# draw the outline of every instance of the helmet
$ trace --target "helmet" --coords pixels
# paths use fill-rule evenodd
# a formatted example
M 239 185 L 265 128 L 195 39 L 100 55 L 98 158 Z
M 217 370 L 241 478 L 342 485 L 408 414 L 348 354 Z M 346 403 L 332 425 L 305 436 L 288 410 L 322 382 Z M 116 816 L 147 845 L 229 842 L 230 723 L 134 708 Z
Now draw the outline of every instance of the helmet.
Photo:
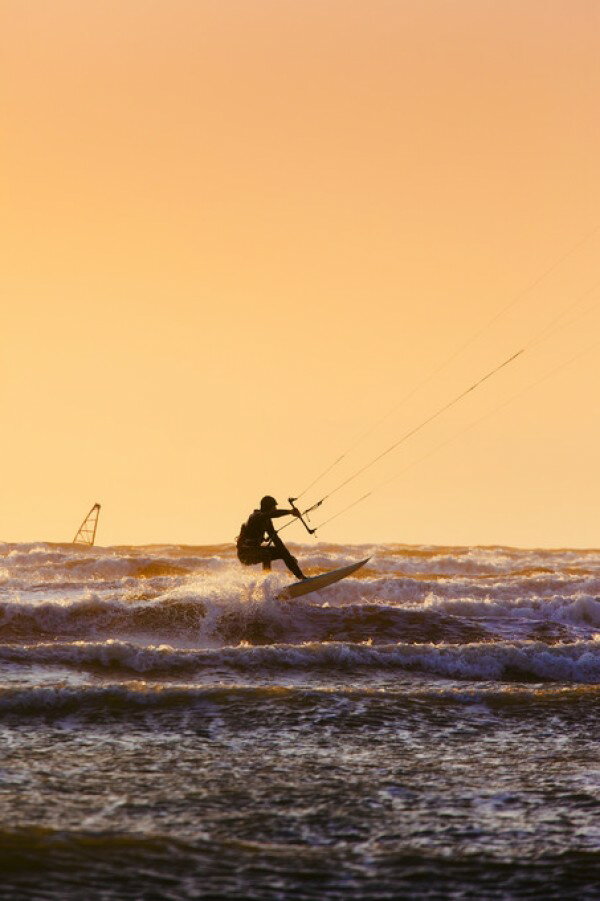
M 277 506 L 277 502 L 275 498 L 271 496 L 267 495 L 261 499 L 260 504 L 260 508 L 262 512 L 267 512 L 273 509 Z

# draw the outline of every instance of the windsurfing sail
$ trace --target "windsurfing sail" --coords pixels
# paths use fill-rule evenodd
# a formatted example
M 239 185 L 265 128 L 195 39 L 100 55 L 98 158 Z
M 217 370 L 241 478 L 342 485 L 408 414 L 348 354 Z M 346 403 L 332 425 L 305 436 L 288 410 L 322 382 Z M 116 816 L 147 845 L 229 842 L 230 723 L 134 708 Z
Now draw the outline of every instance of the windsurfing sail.
M 332 571 L 327 572 L 292 584 L 277 595 L 277 600 L 285 600 L 301 596 L 326 587 L 350 575 L 366 564 L 370 557 L 363 560 Z
M 101 505 L 99 503 L 95 503 L 87 515 L 84 519 L 73 540 L 73 544 L 92 546 L 94 545 L 100 509 Z

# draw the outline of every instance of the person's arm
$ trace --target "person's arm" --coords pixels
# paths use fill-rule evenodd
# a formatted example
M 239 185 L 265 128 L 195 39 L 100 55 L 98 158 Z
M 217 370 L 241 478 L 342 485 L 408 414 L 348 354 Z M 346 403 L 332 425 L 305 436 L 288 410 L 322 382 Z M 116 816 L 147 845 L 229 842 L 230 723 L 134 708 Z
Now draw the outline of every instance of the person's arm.
M 276 510 L 269 513 L 265 523 L 265 529 L 270 541 L 282 541 L 280 540 L 272 522 L 272 518 L 278 518 L 291 515 L 296 516 L 301 516 L 298 510 L 283 510 Z
M 268 514 L 271 518 L 271 519 L 275 518 L 279 518 L 285 516 L 298 516 L 300 515 L 299 511 L 290 509 L 278 509 Z

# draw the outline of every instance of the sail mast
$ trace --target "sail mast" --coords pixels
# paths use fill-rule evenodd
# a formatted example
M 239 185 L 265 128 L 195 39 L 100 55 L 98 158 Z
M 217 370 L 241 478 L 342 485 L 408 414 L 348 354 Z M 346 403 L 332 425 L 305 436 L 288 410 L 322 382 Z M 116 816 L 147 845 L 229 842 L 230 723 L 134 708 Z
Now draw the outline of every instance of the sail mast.
M 76 534 L 73 540 L 73 544 L 77 544 L 89 546 L 93 546 L 95 540 L 98 522 L 99 514 L 101 506 L 99 503 L 95 503 L 83 521 Z

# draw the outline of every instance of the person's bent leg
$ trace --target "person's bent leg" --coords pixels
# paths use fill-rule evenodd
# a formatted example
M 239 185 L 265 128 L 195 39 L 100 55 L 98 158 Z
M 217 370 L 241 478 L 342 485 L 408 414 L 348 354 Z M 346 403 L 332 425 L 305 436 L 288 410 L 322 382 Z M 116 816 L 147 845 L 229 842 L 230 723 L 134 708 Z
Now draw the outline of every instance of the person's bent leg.
M 303 581 L 306 577 L 301 570 L 298 563 L 297 559 L 290 554 L 286 549 L 285 556 L 282 556 L 283 561 L 296 578 Z
M 278 553 L 279 559 L 282 559 L 285 564 L 295 577 L 301 580 L 306 579 L 300 568 L 297 560 L 290 552 L 280 539 L 275 545 L 275 549 Z
M 273 560 L 280 559 L 280 555 L 273 546 L 264 546 L 259 549 L 260 553 L 260 561 L 262 564 L 263 571 L 271 571 L 271 565 Z
M 297 579 L 302 580 L 306 579 L 300 568 L 297 559 L 293 557 L 282 541 L 278 539 L 273 545 L 262 548 L 262 559 L 269 562 L 269 569 L 271 561 L 281 559 L 287 567 Z M 264 568 L 265 562 L 262 563 Z
M 269 547 L 263 547 L 257 546 L 257 547 L 238 549 L 238 558 L 243 565 L 251 565 L 262 564 L 263 571 L 270 571 L 273 557 L 272 553 L 273 549 Z

